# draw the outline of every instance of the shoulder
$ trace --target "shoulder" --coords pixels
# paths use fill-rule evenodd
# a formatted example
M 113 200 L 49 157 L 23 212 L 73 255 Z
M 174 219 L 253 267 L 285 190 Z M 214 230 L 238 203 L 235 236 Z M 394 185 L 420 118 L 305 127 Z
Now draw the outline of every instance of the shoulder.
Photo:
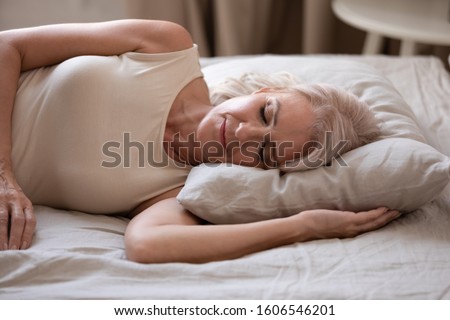
M 158 52 L 162 53 L 179 51 L 191 48 L 193 45 L 193 41 L 190 34 L 183 26 L 169 21 L 149 20 L 143 20 L 141 23 L 143 37 L 142 42 L 138 51 L 144 53 L 153 53 Z

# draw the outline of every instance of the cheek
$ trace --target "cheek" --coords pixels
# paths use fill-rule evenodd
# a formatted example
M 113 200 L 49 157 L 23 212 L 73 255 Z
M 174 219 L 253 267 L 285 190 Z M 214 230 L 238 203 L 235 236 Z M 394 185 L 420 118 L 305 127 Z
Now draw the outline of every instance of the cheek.
M 258 151 L 259 153 L 259 143 L 254 142 L 243 143 L 240 147 L 236 142 L 236 144 L 230 143 L 227 149 L 227 154 L 231 156 L 227 160 L 227 162 L 244 166 L 248 166 L 255 167 L 259 165 L 260 161 Z
M 295 159 L 300 158 L 301 156 L 305 141 L 301 140 L 295 141 L 296 142 L 287 140 L 282 142 L 278 144 L 277 149 L 277 154 L 279 163 L 283 163 L 287 161 L 291 161 Z
M 197 127 L 195 137 L 197 141 L 205 143 L 209 141 L 218 141 L 218 129 L 216 128 L 220 127 L 219 120 L 219 119 L 212 114 L 211 115 L 207 115 L 199 124 Z

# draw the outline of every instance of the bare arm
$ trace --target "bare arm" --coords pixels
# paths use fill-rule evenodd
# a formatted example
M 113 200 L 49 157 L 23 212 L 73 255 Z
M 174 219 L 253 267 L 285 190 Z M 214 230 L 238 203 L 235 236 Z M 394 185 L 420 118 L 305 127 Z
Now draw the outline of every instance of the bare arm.
M 132 51 L 147 53 L 156 53 L 182 50 L 192 46 L 192 41 L 189 34 L 181 27 L 169 22 L 142 20 L 119 20 L 121 21 L 81 24 L 66 24 L 45 26 L 0 32 L 0 187 L 0 250 L 28 248 L 31 242 L 35 227 L 35 219 L 31 203 L 21 190 L 13 174 L 11 159 L 11 121 L 18 80 L 21 72 L 40 67 L 56 64 L 73 57 L 81 55 L 116 55 Z M 7 226 L 11 224 L 10 231 Z
M 125 237 L 126 252 L 129 259 L 140 263 L 185 262 L 197 263 L 237 258 L 252 253 L 283 245 L 323 238 L 338 238 L 353 237 L 362 233 L 380 228 L 397 217 L 400 213 L 382 208 L 366 212 L 357 213 L 340 211 L 324 210 L 316 210 L 306 211 L 288 218 L 276 219 L 253 223 L 232 225 L 200 225 L 201 221 L 178 204 L 175 198 L 170 198 L 159 202 L 148 208 L 134 218 L 128 226 Z

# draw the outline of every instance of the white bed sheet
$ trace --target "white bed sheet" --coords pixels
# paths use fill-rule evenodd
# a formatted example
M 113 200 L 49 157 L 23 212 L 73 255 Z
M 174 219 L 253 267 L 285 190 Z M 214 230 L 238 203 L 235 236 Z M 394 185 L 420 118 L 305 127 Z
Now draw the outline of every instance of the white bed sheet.
M 381 230 L 345 240 L 331 239 L 291 245 L 253 254 L 236 260 L 208 263 L 199 265 L 179 263 L 144 265 L 126 261 L 124 254 L 123 236 L 128 220 L 123 218 L 57 210 L 41 206 L 36 207 L 38 226 L 33 246 L 30 250 L 0 252 L 0 299 L 7 299 L 450 299 L 450 185 L 439 198 L 420 209 L 403 217 Z M 388 77 L 413 108 L 429 143 L 443 153 L 450 155 L 450 77 L 438 60 L 430 57 L 418 58 L 325 56 L 324 59 L 352 59 L 372 65 Z M 221 59 L 204 59 L 204 64 L 217 62 Z

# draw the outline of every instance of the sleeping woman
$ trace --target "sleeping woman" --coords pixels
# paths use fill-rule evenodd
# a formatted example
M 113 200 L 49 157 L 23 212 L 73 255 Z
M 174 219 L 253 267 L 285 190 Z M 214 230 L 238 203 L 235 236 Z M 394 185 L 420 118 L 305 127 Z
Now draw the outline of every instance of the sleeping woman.
M 384 226 L 399 215 L 398 211 L 380 208 L 365 212 L 332 211 L 319 209 L 301 212 L 291 217 L 238 225 L 214 225 L 206 223 L 182 207 L 175 199 L 191 168 L 205 162 L 225 162 L 268 169 L 278 167 L 286 171 L 310 169 L 327 163 L 333 155 L 326 154 L 323 140 L 326 132 L 332 133 L 334 141 L 347 141 L 337 152 L 342 153 L 372 141 L 378 136 L 377 122 L 368 108 L 353 95 L 329 86 L 297 84 L 287 75 L 275 75 L 269 79 L 247 74 L 241 79 L 229 81 L 210 94 L 200 69 L 197 49 L 186 30 L 171 22 L 141 20 L 123 20 L 101 23 L 56 25 L 5 31 L 0 34 L 0 250 L 28 249 L 32 243 L 36 225 L 33 204 L 97 214 L 125 214 L 132 218 L 124 235 L 127 259 L 144 263 L 171 262 L 202 262 L 235 258 L 273 247 L 316 239 L 352 237 Z

